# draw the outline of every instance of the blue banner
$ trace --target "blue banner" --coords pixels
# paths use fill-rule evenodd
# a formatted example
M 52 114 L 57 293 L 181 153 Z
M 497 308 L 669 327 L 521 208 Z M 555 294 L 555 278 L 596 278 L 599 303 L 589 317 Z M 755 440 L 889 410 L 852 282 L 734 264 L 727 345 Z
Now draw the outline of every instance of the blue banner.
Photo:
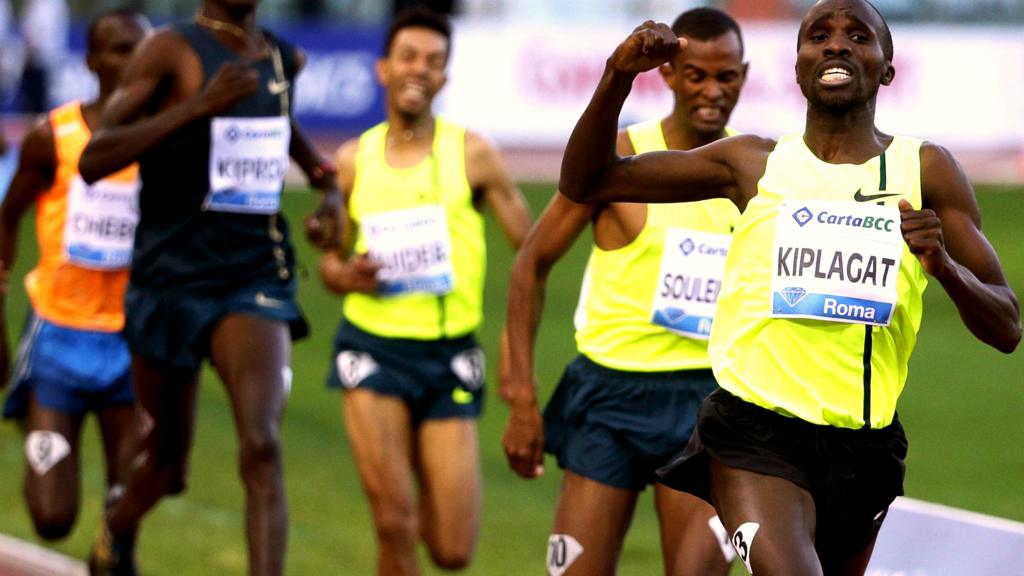
M 386 29 L 383 25 L 339 26 L 316 23 L 282 23 L 271 28 L 275 34 L 301 48 L 306 54 L 306 64 L 297 81 L 294 111 L 302 126 L 309 132 L 327 132 L 354 135 L 384 119 L 383 92 L 377 81 L 375 67 L 381 51 Z M 94 98 L 97 91 L 96 81 L 85 65 L 85 26 L 77 25 L 71 31 L 69 54 L 50 74 L 49 99 L 51 108 L 75 99 L 86 100 Z M 9 97 L 3 104 L 3 111 L 17 112 L 17 103 Z M 9 77 L 8 82 L 17 80 Z

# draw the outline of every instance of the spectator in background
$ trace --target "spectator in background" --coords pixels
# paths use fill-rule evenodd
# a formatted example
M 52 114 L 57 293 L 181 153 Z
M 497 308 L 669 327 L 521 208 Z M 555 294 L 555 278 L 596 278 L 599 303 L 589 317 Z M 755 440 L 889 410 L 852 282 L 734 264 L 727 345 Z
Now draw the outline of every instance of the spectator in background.
M 21 106 L 23 111 L 29 113 L 42 113 L 49 109 L 49 82 L 52 71 L 62 60 L 67 52 L 69 29 L 69 11 L 66 0 L 26 0 L 21 17 L 21 32 L 25 48 L 25 61 L 21 81 Z

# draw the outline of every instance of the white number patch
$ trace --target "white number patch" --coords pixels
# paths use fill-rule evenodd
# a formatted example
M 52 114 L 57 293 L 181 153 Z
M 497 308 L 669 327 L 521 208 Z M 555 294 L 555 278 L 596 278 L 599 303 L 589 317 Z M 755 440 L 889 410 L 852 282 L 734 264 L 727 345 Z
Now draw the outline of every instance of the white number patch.
M 346 350 L 339 353 L 336 358 L 336 364 L 341 382 L 346 389 L 355 389 L 364 379 L 378 371 L 379 366 L 369 353 Z
M 485 370 L 485 358 L 483 350 L 479 348 L 476 348 L 459 353 L 451 359 L 451 369 L 469 390 L 476 390 L 480 388 L 483 383 Z
M 718 515 L 716 515 L 708 520 L 708 525 L 720 547 L 726 562 L 730 563 L 736 558 L 736 552 L 732 546 L 728 533 Z
M 743 562 L 749 573 L 753 574 L 751 566 L 751 550 L 754 538 L 760 527 L 760 524 L 755 522 L 748 522 L 739 526 L 732 536 L 732 544 L 735 549 L 738 556 Z
M 554 534 L 549 536 L 547 556 L 547 572 L 548 576 L 562 576 L 571 565 L 583 553 L 583 548 L 576 539 L 569 535 Z
M 56 432 L 43 430 L 37 430 L 29 433 L 26 439 L 25 450 L 27 460 L 30 466 L 37 475 L 42 476 L 70 454 L 71 448 L 67 440 L 60 434 Z

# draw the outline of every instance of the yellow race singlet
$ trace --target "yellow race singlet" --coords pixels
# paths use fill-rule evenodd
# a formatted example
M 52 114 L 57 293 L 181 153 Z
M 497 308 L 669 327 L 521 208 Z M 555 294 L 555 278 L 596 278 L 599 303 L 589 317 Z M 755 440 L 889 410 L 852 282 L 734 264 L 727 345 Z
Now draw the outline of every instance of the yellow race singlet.
M 576 313 L 576 340 L 579 351 L 597 364 L 624 371 L 646 372 L 709 368 L 711 364 L 707 352 L 707 337 L 719 291 L 730 232 L 740 214 L 733 203 L 725 199 L 713 199 L 694 203 L 648 204 L 645 227 L 630 244 L 612 251 L 593 246 L 586 270 Z M 630 126 L 627 130 L 636 153 L 667 149 L 660 122 L 656 120 Z
M 417 165 L 407 168 L 392 168 L 385 159 L 387 123 L 379 124 L 361 135 L 355 162 L 355 180 L 349 201 L 349 216 L 358 228 L 353 253 L 369 253 L 371 258 L 382 263 L 377 294 L 350 293 L 344 298 L 343 311 L 345 318 L 359 328 L 376 336 L 425 340 L 460 337 L 473 332 L 481 322 L 486 256 L 483 217 L 474 206 L 465 168 L 465 129 L 442 118 L 437 118 L 432 153 Z
M 124 324 L 123 301 L 127 283 L 132 241 L 137 218 L 138 168 L 133 165 L 90 186 L 85 185 L 78 173 L 79 157 L 92 135 L 81 113 L 81 103 L 73 102 L 51 111 L 49 118 L 56 148 L 56 168 L 52 187 L 37 198 L 36 233 L 40 254 L 38 264 L 25 278 L 26 289 L 36 314 L 49 321 L 70 328 L 108 332 L 119 332 Z
M 709 349 L 720 386 L 750 403 L 812 423 L 847 428 L 883 428 L 893 421 L 898 398 L 906 381 L 908 361 L 915 344 L 922 313 L 922 294 L 928 281 L 917 259 L 908 250 L 899 231 L 898 201 L 905 198 L 916 208 L 921 208 L 920 140 L 896 136 L 884 153 L 860 165 L 826 163 L 815 157 L 799 134 L 782 137 L 767 160 L 765 173 L 758 184 L 758 194 L 749 202 L 735 230 Z

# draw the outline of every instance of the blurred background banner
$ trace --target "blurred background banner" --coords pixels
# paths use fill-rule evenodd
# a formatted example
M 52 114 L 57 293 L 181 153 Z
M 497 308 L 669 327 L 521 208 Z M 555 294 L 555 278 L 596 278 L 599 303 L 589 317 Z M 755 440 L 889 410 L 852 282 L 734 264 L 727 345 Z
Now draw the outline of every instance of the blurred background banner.
M 307 55 L 306 66 L 298 81 L 295 106 L 301 122 L 313 130 L 338 134 L 358 133 L 383 118 L 383 103 L 380 88 L 375 75 L 374 66 L 380 52 L 385 30 L 384 23 L 368 23 L 358 26 L 327 26 L 315 24 L 282 23 L 273 27 L 273 31 L 286 40 L 303 48 Z M 97 84 L 84 63 L 85 41 L 85 26 L 77 25 L 70 30 L 68 51 L 53 66 L 47 92 L 49 108 L 76 99 L 89 99 L 95 96 Z M 9 113 L 19 112 L 19 102 L 14 91 L 9 91 L 2 111 Z
M 605 58 L 632 27 L 607 23 L 570 27 L 541 22 L 485 22 L 458 20 L 448 83 L 439 100 L 439 110 L 494 138 L 503 147 L 561 148 L 604 70 Z M 884 131 L 923 137 L 962 151 L 1008 151 L 1020 149 L 1024 136 L 1024 28 L 905 26 L 896 29 L 896 77 L 892 86 L 881 88 L 878 109 L 878 125 Z M 305 50 L 309 59 L 297 85 L 296 113 L 309 131 L 341 141 L 383 119 L 383 101 L 374 69 L 386 29 L 381 22 L 344 27 L 284 23 L 273 30 Z M 805 103 L 794 80 L 796 23 L 748 23 L 744 29 L 750 74 L 732 123 L 740 131 L 773 137 L 802 129 Z M 72 27 L 70 49 L 54 68 L 48 92 L 50 105 L 92 96 L 97 88 L 83 62 L 84 29 Z M 672 105 L 671 95 L 655 70 L 638 78 L 622 115 L 623 124 L 664 114 Z M 8 97 L 5 111 L 16 112 L 16 102 Z
M 744 132 L 773 137 L 802 128 L 805 103 L 794 80 L 795 42 L 799 18 L 812 0 L 736 0 L 716 2 L 685 0 L 455 0 L 372 2 L 368 0 L 262 0 L 260 21 L 307 52 L 308 63 L 298 82 L 295 106 L 300 121 L 326 151 L 383 119 L 383 102 L 374 69 L 391 14 L 407 4 L 424 3 L 454 14 L 455 32 L 448 84 L 439 97 L 437 109 L 493 139 L 510 154 L 510 165 L 517 176 L 535 181 L 556 179 L 562 146 L 592 92 L 611 50 L 641 21 L 648 18 L 669 22 L 684 9 L 708 3 L 731 11 L 742 23 L 751 75 L 733 117 L 733 126 Z M 883 131 L 922 137 L 951 148 L 975 181 L 1014 182 L 1024 177 L 1024 18 L 1024 0 L 876 0 L 895 32 L 895 84 L 880 91 L 877 123 Z M 96 87 L 83 62 L 85 26 L 91 16 L 116 4 L 99 0 L 0 0 L 0 106 L 8 139 L 16 145 L 33 112 L 94 95 Z M 623 124 L 666 114 L 672 97 L 655 71 L 638 78 L 621 118 Z M 157 22 L 188 21 L 199 7 L 199 0 L 121 0 L 145 11 Z M 45 102 L 36 102 L 40 81 Z
M 443 108 L 458 119 L 493 136 L 502 144 L 546 146 L 563 144 L 590 97 L 604 69 L 605 59 L 633 27 L 602 24 L 572 27 L 544 23 L 483 23 L 462 21 L 457 29 L 449 84 L 442 96 Z M 918 136 L 964 148 L 1014 148 L 1024 142 L 1024 28 L 954 28 L 905 26 L 896 29 L 895 82 L 881 89 L 878 107 L 878 125 L 883 131 Z M 751 63 L 748 79 L 731 124 L 741 131 L 773 137 L 802 129 L 806 104 L 794 79 L 796 22 L 744 24 L 746 59 Z M 672 98 L 657 72 L 651 71 L 637 80 L 622 116 L 623 124 L 665 114 L 672 107 Z

